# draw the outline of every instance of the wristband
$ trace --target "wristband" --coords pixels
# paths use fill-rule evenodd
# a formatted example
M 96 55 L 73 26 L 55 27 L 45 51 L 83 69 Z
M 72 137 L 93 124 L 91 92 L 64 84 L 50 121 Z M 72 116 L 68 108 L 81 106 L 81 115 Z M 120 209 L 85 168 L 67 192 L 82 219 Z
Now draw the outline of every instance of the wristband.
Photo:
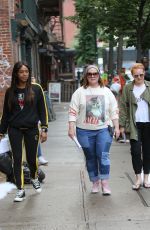
M 42 128 L 42 132 L 43 132 L 47 133 L 48 131 L 48 129 L 46 128 Z

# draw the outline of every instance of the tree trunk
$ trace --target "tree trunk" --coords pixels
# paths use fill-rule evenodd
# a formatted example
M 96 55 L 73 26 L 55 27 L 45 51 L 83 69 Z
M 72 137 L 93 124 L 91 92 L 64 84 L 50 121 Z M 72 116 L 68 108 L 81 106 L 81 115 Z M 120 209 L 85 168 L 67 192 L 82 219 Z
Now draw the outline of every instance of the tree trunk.
M 117 55 L 117 73 L 119 74 L 121 72 L 123 59 L 123 35 L 120 35 L 118 40 Z
M 110 34 L 109 45 L 109 51 L 108 66 L 108 72 L 112 75 L 113 75 L 114 63 L 114 54 L 113 56 L 114 52 L 113 53 L 114 49 L 113 51 L 114 45 L 114 38 L 113 34 Z
M 138 41 L 137 44 L 137 60 L 135 61 L 140 62 L 141 62 L 142 54 L 142 50 L 140 41 Z
M 144 15 L 144 6 L 146 2 L 146 0 L 143 1 L 141 0 L 139 6 L 138 14 L 138 18 L 137 21 L 138 19 L 137 30 L 137 48 L 136 46 L 137 50 L 137 60 L 135 61 L 140 62 L 141 62 L 142 54 L 142 45 L 141 47 L 142 41 L 142 35 L 143 37 L 142 28 L 142 19 Z
M 96 24 L 93 28 L 93 34 L 94 40 L 94 44 L 95 48 L 94 46 L 95 50 L 95 62 L 97 65 L 98 61 L 98 55 L 97 42 L 97 29 Z

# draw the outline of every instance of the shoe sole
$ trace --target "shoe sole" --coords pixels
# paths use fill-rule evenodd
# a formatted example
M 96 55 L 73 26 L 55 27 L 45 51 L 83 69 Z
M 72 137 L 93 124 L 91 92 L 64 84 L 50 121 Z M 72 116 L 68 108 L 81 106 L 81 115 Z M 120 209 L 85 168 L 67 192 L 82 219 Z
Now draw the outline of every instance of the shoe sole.
M 150 185 L 148 185 L 148 186 L 143 184 L 143 187 L 146 189 L 150 189 Z
M 25 197 L 23 198 L 14 199 L 14 202 L 21 202 L 27 198 Z
M 96 194 L 100 192 L 99 191 L 95 192 L 93 192 L 91 191 L 92 194 Z
M 134 188 L 132 187 L 133 192 L 134 191 L 137 191 L 141 189 L 139 188 Z
M 41 193 L 42 191 L 42 189 L 35 189 L 34 187 L 34 189 L 37 193 Z
M 111 194 L 111 190 L 105 188 L 105 190 L 102 186 L 102 195 L 106 196 L 110 196 Z
M 104 197 L 105 196 L 110 196 L 112 194 L 110 193 L 102 193 Z
M 138 191 L 141 187 L 141 185 L 132 185 L 132 190 Z
M 47 163 L 38 163 L 39 166 L 44 165 L 42 166 L 47 166 L 48 165 L 48 161 Z

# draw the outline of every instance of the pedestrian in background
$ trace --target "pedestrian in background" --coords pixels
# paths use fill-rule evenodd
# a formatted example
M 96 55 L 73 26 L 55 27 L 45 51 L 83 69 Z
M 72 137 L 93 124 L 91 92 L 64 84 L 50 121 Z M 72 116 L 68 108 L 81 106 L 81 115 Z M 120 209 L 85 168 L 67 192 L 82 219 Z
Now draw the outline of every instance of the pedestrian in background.
M 123 92 L 122 96 L 120 100 L 120 131 L 123 135 L 126 129 L 130 134 L 130 141 L 131 149 L 132 163 L 135 174 L 136 179 L 135 180 L 135 184 L 132 185 L 132 189 L 137 190 L 140 188 L 142 181 L 141 174 L 143 169 L 144 175 L 144 179 L 143 186 L 146 188 L 150 188 L 150 184 L 148 178 L 150 171 L 150 113 L 150 82 L 144 80 L 145 70 L 144 66 L 140 63 L 136 63 L 131 70 L 134 80 L 130 83 L 125 86 Z
M 114 124 L 114 132 L 117 138 L 119 137 L 118 107 L 117 102 L 115 98 L 110 89 L 104 86 L 101 79 L 99 70 L 96 65 L 90 65 L 86 67 L 84 72 L 83 85 L 75 91 L 72 97 L 70 105 L 69 114 L 69 126 L 68 135 L 73 139 L 77 134 L 77 138 L 81 146 L 82 146 L 86 161 L 86 165 L 90 181 L 93 183 L 92 189 L 92 193 L 98 193 L 101 185 L 102 189 L 102 193 L 105 195 L 110 195 L 111 193 L 108 182 L 110 174 L 110 161 L 109 152 L 112 141 L 113 134 L 111 125 Z
M 41 186 L 37 174 L 38 165 L 37 156 L 37 152 L 39 141 L 39 137 L 42 142 L 46 141 L 47 137 L 48 120 L 47 115 L 47 111 L 43 91 L 40 85 L 36 84 L 31 84 L 31 72 L 29 67 L 26 63 L 18 62 L 13 66 L 11 85 L 7 90 L 5 95 L 3 111 L 0 127 L 0 140 L 7 131 L 8 131 L 9 138 L 13 156 L 14 175 L 15 177 L 16 185 L 18 189 L 14 201 L 19 202 L 25 199 L 24 181 L 23 174 L 23 156 L 22 158 L 23 141 L 25 146 L 27 163 L 28 163 L 31 175 L 31 181 L 34 188 L 37 192 L 41 192 Z M 38 122 L 41 121 L 41 131 L 39 134 Z
M 141 60 L 141 62 L 144 66 L 145 70 L 145 77 L 144 77 L 146 81 L 150 81 L 150 74 L 149 61 L 147 57 L 143 57 Z
M 118 101 L 118 99 L 119 95 L 120 97 L 121 85 L 119 76 L 115 76 L 112 80 L 112 84 L 110 85 L 110 89 Z
M 121 76 L 117 75 L 112 79 L 112 84 L 110 85 L 110 89 L 114 95 L 119 105 L 119 101 L 121 94 L 122 90 L 121 86 L 120 77 Z M 124 132 L 123 137 L 121 133 L 120 136 L 117 140 L 118 142 L 122 143 L 126 143 L 127 139 L 126 138 L 126 134 Z

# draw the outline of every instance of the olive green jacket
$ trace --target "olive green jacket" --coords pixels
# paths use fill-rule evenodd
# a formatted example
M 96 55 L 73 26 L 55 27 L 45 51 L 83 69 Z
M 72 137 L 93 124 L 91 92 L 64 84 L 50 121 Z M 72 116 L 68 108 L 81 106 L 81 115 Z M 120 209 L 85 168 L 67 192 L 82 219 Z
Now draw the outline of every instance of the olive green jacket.
M 130 139 L 133 139 L 138 140 L 137 130 L 136 126 L 135 117 L 135 113 L 137 108 L 137 104 L 136 99 L 133 93 L 134 81 L 125 86 L 123 90 L 122 96 L 121 96 L 119 104 L 119 124 L 120 126 L 125 128 L 126 132 L 129 132 L 130 134 Z M 145 100 L 148 104 L 149 110 L 149 117 L 150 115 L 150 82 L 146 81 L 144 81 L 146 88 L 144 92 L 142 93 L 141 98 Z

